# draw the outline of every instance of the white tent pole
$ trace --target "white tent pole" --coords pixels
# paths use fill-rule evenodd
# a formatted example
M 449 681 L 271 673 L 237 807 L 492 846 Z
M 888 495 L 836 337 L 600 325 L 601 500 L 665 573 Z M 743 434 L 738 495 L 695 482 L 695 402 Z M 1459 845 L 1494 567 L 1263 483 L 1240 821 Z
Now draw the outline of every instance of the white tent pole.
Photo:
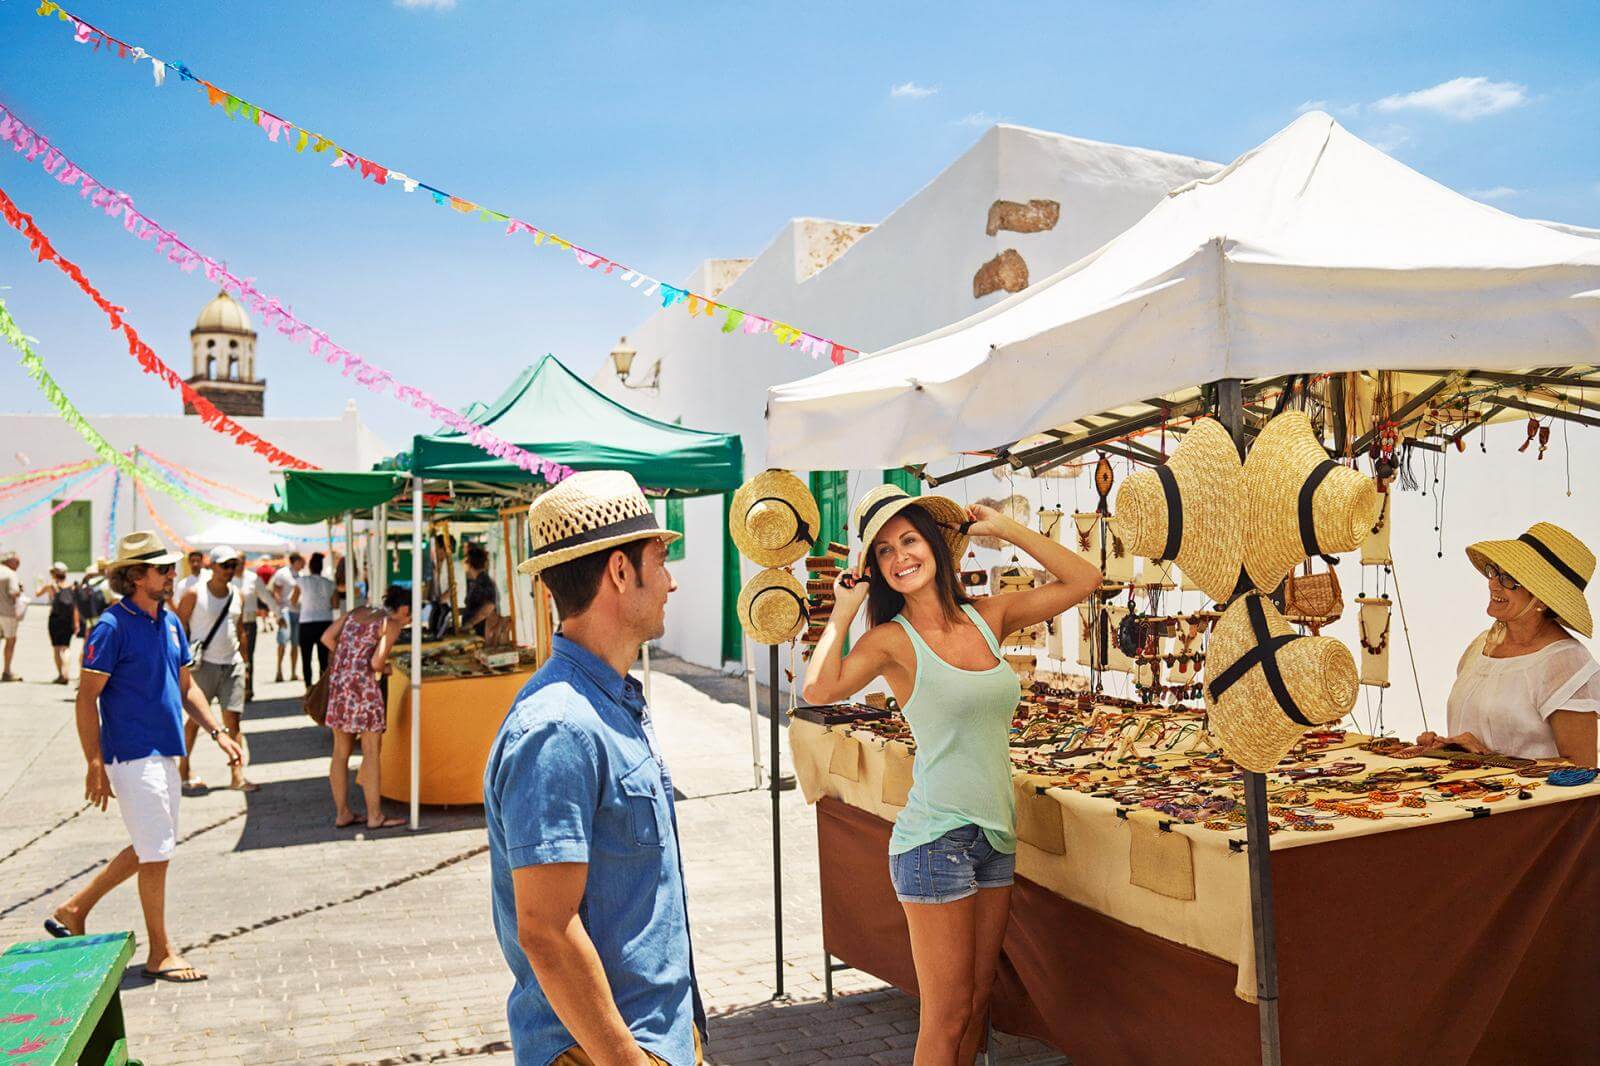
M 376 545 L 375 558 L 376 564 L 375 581 L 380 590 L 377 602 L 381 603 L 381 595 L 387 591 L 389 568 L 388 541 L 388 518 L 387 503 L 379 505 L 376 514 Z
M 757 679 L 755 663 L 746 643 L 746 672 L 748 687 L 748 696 L 754 779 L 754 787 L 758 788 L 762 785 L 763 769 L 760 741 Z
M 345 537 L 344 568 L 346 592 L 343 613 L 347 615 L 356 607 L 355 554 L 354 515 L 350 510 L 345 513 Z
M 643 642 L 641 647 L 643 682 L 643 693 L 647 705 L 651 705 L 651 666 L 650 651 L 648 642 Z
M 411 594 L 412 616 L 410 668 L 409 673 L 411 728 L 410 745 L 410 796 L 409 829 L 419 830 L 420 753 L 420 733 L 422 669 L 421 662 L 421 637 L 423 522 L 423 484 L 421 478 L 414 478 L 412 498 L 412 583 Z

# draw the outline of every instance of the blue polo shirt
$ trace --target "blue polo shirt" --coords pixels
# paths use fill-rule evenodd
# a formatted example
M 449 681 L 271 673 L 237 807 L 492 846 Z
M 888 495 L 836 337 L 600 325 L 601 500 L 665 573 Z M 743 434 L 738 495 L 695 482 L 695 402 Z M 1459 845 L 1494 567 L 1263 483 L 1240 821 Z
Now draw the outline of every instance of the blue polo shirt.
M 99 697 L 101 754 L 106 763 L 129 761 L 153 755 L 182 757 L 186 754 L 183 735 L 183 698 L 179 683 L 180 672 L 192 658 L 188 638 L 177 616 L 162 603 L 153 617 L 126 597 L 102 614 L 88 636 L 83 653 L 82 671 L 107 675 L 107 681 Z
M 517 1066 L 544 1066 L 577 1043 L 556 1016 L 519 943 L 512 870 L 547 863 L 588 863 L 587 880 L 578 915 L 596 948 L 620 1014 L 641 1047 L 676 1066 L 695 1063 L 694 1030 L 705 1031 L 705 1019 L 694 972 L 671 780 L 657 745 L 638 681 L 619 674 L 586 648 L 557 635 L 550 660 L 525 684 L 494 740 L 485 771 L 484 798 L 490 850 L 493 918 L 497 936 L 515 981 L 506 1006 Z

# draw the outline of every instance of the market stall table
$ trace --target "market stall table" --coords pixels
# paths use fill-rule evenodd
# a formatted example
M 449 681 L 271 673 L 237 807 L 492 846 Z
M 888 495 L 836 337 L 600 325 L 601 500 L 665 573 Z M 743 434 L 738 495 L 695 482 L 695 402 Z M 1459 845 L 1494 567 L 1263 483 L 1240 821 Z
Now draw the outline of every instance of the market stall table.
M 492 742 L 515 697 L 534 670 L 532 662 L 519 662 L 516 648 L 504 651 L 516 664 L 473 676 L 429 676 L 429 664 L 440 652 L 465 642 L 455 640 L 423 644 L 424 675 L 421 690 L 418 802 L 435 805 L 473 805 L 482 804 L 482 779 Z M 388 730 L 380 753 L 382 796 L 402 803 L 411 801 L 410 770 L 412 735 L 409 664 L 396 656 L 394 673 L 388 680 Z
M 1366 737 L 1329 738 L 1306 765 L 1359 765 L 1328 783 L 1406 772 L 1417 778 L 1374 801 L 1363 793 L 1320 792 L 1318 781 L 1272 777 L 1273 847 L 1282 980 L 1285 1062 L 1417 1062 L 1594 1061 L 1600 1037 L 1590 1020 L 1600 983 L 1600 956 L 1571 946 L 1600 943 L 1600 918 L 1590 902 L 1600 890 L 1600 783 L 1561 788 L 1494 767 L 1463 769 L 1428 760 L 1399 760 L 1359 747 Z M 1243 823 L 1105 798 L 1116 778 L 1057 785 L 1094 757 L 1078 757 L 1044 775 L 1017 770 L 1019 878 L 995 992 L 996 1027 L 1048 1041 L 1080 1063 L 1171 1062 L 1176 1040 L 1190 1062 L 1255 1062 L 1260 1034 L 1250 1000 L 1255 986 Z M 886 854 L 890 827 L 911 783 L 911 748 L 882 722 L 820 724 L 814 715 L 790 723 L 796 771 L 808 801 L 817 803 L 825 951 L 914 993 L 915 977 L 902 913 L 889 882 Z M 1326 829 L 1288 830 L 1284 801 L 1327 815 Z M 1143 765 L 1197 760 L 1141 746 Z M 1382 818 L 1339 814 L 1336 805 L 1388 812 Z M 1217 758 L 1217 789 L 1238 775 Z

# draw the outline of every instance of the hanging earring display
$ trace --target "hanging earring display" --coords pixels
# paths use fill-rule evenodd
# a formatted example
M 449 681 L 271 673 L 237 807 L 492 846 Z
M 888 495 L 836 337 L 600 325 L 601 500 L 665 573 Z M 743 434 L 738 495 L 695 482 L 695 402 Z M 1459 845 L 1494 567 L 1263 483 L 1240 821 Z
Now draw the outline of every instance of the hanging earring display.
M 1096 512 L 1078 512 L 1071 515 L 1074 533 L 1074 550 L 1098 568 L 1100 564 L 1100 514 Z
M 1362 651 L 1360 677 L 1360 684 L 1380 688 L 1388 688 L 1389 646 L 1391 618 L 1391 602 L 1386 598 L 1361 597 L 1356 600 L 1359 606 L 1359 632 Z
M 1038 527 L 1041 534 L 1050 539 L 1060 542 L 1061 538 L 1063 513 L 1060 509 L 1042 508 L 1038 511 Z
M 1123 584 L 1134 582 L 1136 574 L 1135 557 L 1128 548 L 1125 538 L 1121 534 L 1121 527 L 1116 517 L 1107 517 L 1104 522 L 1106 550 L 1104 572 L 1106 583 Z
M 1391 538 L 1391 518 L 1393 493 L 1383 492 L 1378 495 L 1381 506 L 1370 535 L 1362 543 L 1360 561 L 1362 565 L 1392 565 Z

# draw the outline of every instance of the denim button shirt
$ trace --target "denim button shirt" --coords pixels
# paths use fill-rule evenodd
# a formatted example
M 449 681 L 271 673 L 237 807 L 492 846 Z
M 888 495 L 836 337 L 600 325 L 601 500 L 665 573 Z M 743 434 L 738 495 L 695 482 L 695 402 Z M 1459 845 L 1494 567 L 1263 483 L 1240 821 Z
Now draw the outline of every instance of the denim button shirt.
M 618 674 L 588 649 L 557 635 L 550 660 L 524 686 L 495 738 L 485 771 L 484 798 L 490 850 L 493 918 L 498 939 L 515 981 L 506 1006 L 518 1066 L 543 1066 L 576 1044 L 543 993 L 519 942 L 512 870 L 547 863 L 588 863 L 587 881 L 578 916 L 596 948 L 620 1014 L 640 1046 L 677 1066 L 695 1063 L 694 1028 L 705 1031 L 705 1018 L 695 978 L 671 781 L 657 744 L 638 681 Z

